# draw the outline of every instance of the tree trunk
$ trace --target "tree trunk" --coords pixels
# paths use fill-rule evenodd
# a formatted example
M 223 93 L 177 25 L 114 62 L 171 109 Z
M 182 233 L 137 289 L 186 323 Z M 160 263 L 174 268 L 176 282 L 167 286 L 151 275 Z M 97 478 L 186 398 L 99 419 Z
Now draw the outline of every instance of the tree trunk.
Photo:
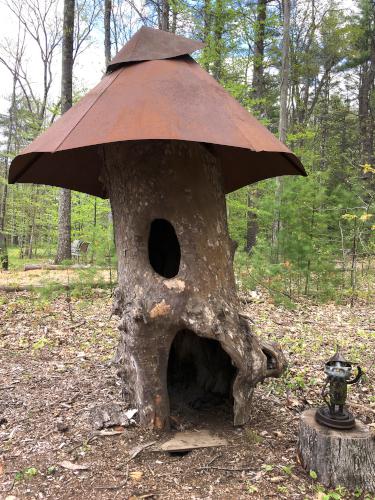
M 7 241 L 5 236 L 6 235 L 1 232 L 0 233 L 0 269 L 6 271 L 8 270 L 9 263 L 8 258 L 7 245 Z
M 104 5 L 104 41 L 105 59 L 105 63 L 106 69 L 109 64 L 111 60 L 111 15 L 112 5 L 111 0 L 105 0 Z
M 304 468 L 308 471 L 315 471 L 319 482 L 330 488 L 334 488 L 340 485 L 352 490 L 359 488 L 366 492 L 375 492 L 375 442 L 369 429 L 357 419 L 356 426 L 351 430 L 336 430 L 318 424 L 315 420 L 315 409 L 309 409 L 303 413 L 300 419 L 300 424 L 298 448 L 299 457 Z
M 361 163 L 373 165 L 374 161 L 374 109 L 372 95 L 374 91 L 375 79 L 375 35 L 374 31 L 375 23 L 375 5 L 369 3 L 367 12 L 363 13 L 365 26 L 363 28 L 366 38 L 366 45 L 365 50 L 367 57 L 360 69 L 360 83 L 358 95 L 359 109 L 359 132 Z M 368 174 L 364 174 L 366 179 Z
M 202 62 L 203 67 L 209 72 L 210 68 L 210 39 L 212 19 L 212 12 L 211 0 L 204 0 L 203 9 L 203 41 L 205 44 L 203 51 L 203 55 Z
M 71 258 L 71 191 L 67 189 L 60 189 L 59 197 L 58 218 L 58 245 L 57 254 L 55 260 L 56 264 L 60 263 L 64 260 L 70 260 Z
M 255 40 L 254 51 L 253 74 L 252 86 L 254 99 L 259 100 L 264 96 L 264 57 L 265 35 L 265 26 L 267 14 L 267 0 L 258 0 L 257 7 L 257 17 L 255 27 Z M 262 106 L 260 103 L 256 103 L 255 107 L 258 111 L 260 115 L 262 111 Z
M 171 33 L 176 33 L 177 26 L 177 22 L 178 12 L 175 4 L 174 6 L 173 4 L 172 9 L 172 24 L 170 29 Z
M 9 123 L 7 133 L 7 138 L 5 154 L 4 169 L 4 177 L 5 181 L 3 185 L 2 196 L 0 206 L 0 268 L 4 270 L 8 270 L 9 264 L 7 245 L 7 237 L 5 231 L 5 225 L 7 204 L 8 192 L 8 185 L 7 181 L 9 168 L 9 159 L 11 155 L 12 147 L 14 140 L 14 134 L 16 127 L 16 93 L 18 73 L 22 55 L 20 35 L 20 29 L 18 29 L 16 54 L 15 59 L 14 69 L 12 73 L 12 85 L 11 104 L 9 110 Z
M 287 136 L 288 114 L 287 104 L 288 104 L 289 73 L 290 65 L 289 57 L 290 49 L 290 25 L 291 5 L 290 0 L 283 0 L 283 36 L 282 59 L 280 95 L 279 137 L 282 143 L 286 143 Z M 283 186 L 282 178 L 276 176 L 276 186 L 275 193 L 276 211 L 273 226 L 272 238 L 273 256 L 273 260 L 277 263 L 279 260 L 279 255 L 280 251 L 279 246 L 279 235 L 281 228 L 281 205 Z
M 288 99 L 289 77 L 290 63 L 289 59 L 290 45 L 290 23 L 291 7 L 290 0 L 283 0 L 283 36 L 282 59 L 280 94 L 280 106 L 279 129 L 279 137 L 281 142 L 285 143 L 287 138 L 288 112 L 287 107 Z
M 258 222 L 257 215 L 255 211 L 256 201 L 258 198 L 258 190 L 253 186 L 248 186 L 247 201 L 247 224 L 246 241 L 246 245 L 245 249 L 247 253 L 251 253 L 256 243 L 257 236 L 258 232 Z
M 159 9 L 159 29 L 165 31 L 169 31 L 169 13 L 170 9 L 168 0 L 160 0 Z
M 218 82 L 222 78 L 223 68 L 223 61 L 224 57 L 223 50 L 223 40 L 225 21 L 224 16 L 225 16 L 223 0 L 216 0 L 215 7 L 214 19 L 213 24 L 213 44 L 214 54 L 212 71 L 212 75 Z
M 279 374 L 285 365 L 281 351 L 268 345 L 263 351 L 259 340 L 252 334 L 248 320 L 239 313 L 231 255 L 231 245 L 227 227 L 225 199 L 220 169 L 214 157 L 201 144 L 167 141 L 111 144 L 104 146 L 105 180 L 112 207 L 118 259 L 118 288 L 115 294 L 114 312 L 121 317 L 119 328 L 122 335 L 117 354 L 124 383 L 133 403 L 139 410 L 141 423 L 147 427 L 162 428 L 169 426 L 170 403 L 169 396 L 174 374 L 173 363 L 177 364 L 177 375 L 182 376 L 184 365 L 193 357 L 197 386 L 218 394 L 231 390 L 234 400 L 234 423 L 241 425 L 248 420 L 251 409 L 251 399 L 255 385 L 267 376 Z M 174 355 L 170 354 L 173 342 Z
M 264 56 L 265 34 L 265 25 L 267 13 L 267 0 L 258 0 L 257 7 L 257 18 L 255 28 L 255 40 L 252 88 L 253 86 L 253 96 L 256 101 L 255 108 L 258 116 L 264 116 L 264 112 L 262 112 L 263 105 L 260 101 L 263 97 L 265 92 L 264 77 Z M 252 186 L 248 188 L 247 236 L 246 241 L 246 250 L 249 254 L 255 245 L 258 231 L 257 213 L 254 210 L 256 206 L 259 193 L 256 186 Z
M 73 50 L 74 28 L 74 18 L 75 0 L 64 0 L 63 42 L 62 51 L 62 72 L 61 95 L 61 109 L 63 115 L 72 105 L 72 87 L 73 65 Z M 58 228 L 58 247 L 55 262 L 59 264 L 62 260 L 71 259 L 71 192 L 67 189 L 61 189 L 59 197 Z

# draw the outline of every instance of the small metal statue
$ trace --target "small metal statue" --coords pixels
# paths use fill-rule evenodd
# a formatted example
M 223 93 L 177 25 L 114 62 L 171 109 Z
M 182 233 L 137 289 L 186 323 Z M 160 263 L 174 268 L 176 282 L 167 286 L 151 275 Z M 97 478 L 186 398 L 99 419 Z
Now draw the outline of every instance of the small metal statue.
M 358 373 L 351 381 L 350 379 L 352 372 L 352 363 L 346 361 L 338 350 L 335 354 L 325 365 L 324 372 L 328 375 L 322 391 L 322 397 L 327 406 L 323 406 L 317 409 L 316 416 L 317 422 L 328 427 L 339 429 L 352 429 L 355 425 L 355 417 L 345 408 L 345 404 L 347 396 L 347 386 L 358 382 L 362 375 L 362 371 L 359 366 L 357 367 Z M 329 391 L 326 390 L 329 383 Z

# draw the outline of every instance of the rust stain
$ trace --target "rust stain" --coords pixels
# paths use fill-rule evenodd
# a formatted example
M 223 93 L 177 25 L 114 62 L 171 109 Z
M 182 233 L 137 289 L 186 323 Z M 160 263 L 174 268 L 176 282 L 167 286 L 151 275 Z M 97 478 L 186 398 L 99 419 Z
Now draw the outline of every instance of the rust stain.
M 154 306 L 149 313 L 150 317 L 152 319 L 163 316 L 168 315 L 171 309 L 171 306 L 165 302 L 164 298 L 162 301 Z

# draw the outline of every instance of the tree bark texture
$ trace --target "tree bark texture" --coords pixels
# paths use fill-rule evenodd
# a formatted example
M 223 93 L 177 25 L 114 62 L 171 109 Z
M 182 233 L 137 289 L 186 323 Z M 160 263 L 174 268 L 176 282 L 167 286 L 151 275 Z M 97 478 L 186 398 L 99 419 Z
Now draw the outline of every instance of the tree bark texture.
M 374 31 L 375 25 L 375 5 L 371 3 L 366 18 L 367 23 L 366 30 L 368 34 L 366 51 L 368 55 L 367 58 L 361 66 L 360 71 L 360 82 L 358 94 L 359 114 L 359 132 L 361 163 L 373 165 L 375 160 L 374 151 L 374 114 L 373 95 L 375 83 L 375 35 Z
M 309 409 L 303 413 L 300 419 L 298 450 L 302 464 L 307 471 L 316 471 L 319 482 L 328 487 L 334 488 L 340 485 L 352 490 L 360 488 L 365 492 L 375 492 L 375 441 L 369 429 L 357 419 L 355 428 L 351 430 L 335 430 L 321 425 L 315 421 L 315 409 Z
M 282 57 L 280 96 L 279 136 L 281 142 L 286 143 L 287 136 L 288 116 L 288 110 L 287 106 L 288 102 L 289 75 L 290 69 L 290 27 L 291 5 L 290 0 L 282 0 L 283 14 L 283 34 Z M 283 181 L 281 177 L 276 177 L 276 187 L 275 192 L 276 206 L 276 210 L 272 233 L 273 259 L 277 264 L 279 260 L 279 234 L 281 230 L 281 208 L 283 185 Z
M 158 13 L 159 21 L 158 19 L 159 29 L 165 31 L 169 31 L 169 16 L 170 8 L 168 0 L 159 0 Z
M 11 105 L 9 111 L 9 122 L 8 126 L 3 175 L 4 179 L 8 179 L 9 165 L 9 160 L 12 148 L 12 144 L 14 141 L 14 134 L 16 126 L 16 100 L 17 78 L 22 52 L 20 46 L 20 33 L 18 30 L 17 42 L 17 46 L 15 59 L 14 70 L 12 73 L 12 84 Z M 5 232 L 5 224 L 8 193 L 8 183 L 4 182 L 2 190 L 2 196 L 0 204 L 0 268 L 7 271 L 9 266 L 9 261 L 7 247 L 7 236 Z
M 59 263 L 65 260 L 71 260 L 71 190 L 61 188 L 59 194 L 58 221 L 58 245 L 57 254 L 55 259 L 55 263 Z
M 111 60 L 111 18 L 112 4 L 111 0 L 105 0 L 104 5 L 104 39 L 105 61 L 105 66 L 107 67 Z
M 288 114 L 287 106 L 288 100 L 289 79 L 290 63 L 290 27 L 291 5 L 290 0 L 283 0 L 282 4 L 283 6 L 283 29 L 282 62 L 281 74 L 280 97 L 279 135 L 281 142 L 285 143 L 287 136 Z
M 63 115 L 72 105 L 72 88 L 73 66 L 73 51 L 74 29 L 74 18 L 75 0 L 64 0 L 63 40 L 62 47 L 62 69 L 61 92 L 61 111 Z M 55 261 L 57 264 L 63 260 L 71 258 L 71 195 L 70 190 L 65 189 L 61 189 L 59 196 L 58 223 L 58 246 Z
M 215 8 L 213 22 L 213 56 L 214 54 L 212 69 L 212 75 L 218 82 L 221 79 L 223 71 L 223 61 L 224 57 L 223 50 L 223 39 L 225 24 L 225 6 L 222 0 L 217 0 L 215 4 Z
M 121 318 L 119 326 L 121 337 L 117 355 L 126 388 L 139 411 L 141 424 L 159 429 L 168 426 L 170 409 L 167 382 L 167 369 L 171 345 L 177 333 L 186 330 L 203 338 L 217 340 L 236 368 L 236 375 L 233 382 L 234 424 L 244 424 L 249 418 L 254 387 L 267 376 L 278 376 L 284 367 L 282 352 L 268 344 L 263 350 L 259 341 L 251 332 L 249 320 L 240 314 L 232 265 L 231 244 L 227 227 L 225 199 L 220 167 L 207 148 L 200 144 L 171 141 L 143 141 L 139 143 L 119 143 L 107 145 L 103 147 L 104 165 L 103 178 L 110 198 L 113 214 L 118 262 L 118 288 L 115 294 L 114 312 Z M 179 263 L 173 276 L 166 271 L 156 272 L 150 263 L 152 259 L 150 242 L 154 221 L 166 221 L 173 226 L 179 245 Z
M 264 96 L 264 58 L 265 36 L 265 26 L 267 15 L 267 0 L 258 0 L 257 7 L 257 17 L 255 27 L 254 61 L 253 64 L 253 77 L 252 81 L 253 93 L 254 98 L 258 100 Z M 260 103 L 256 103 L 255 107 L 261 115 L 262 107 Z
M 4 235 L 1 231 L 0 234 L 0 269 L 6 271 L 8 270 L 9 265 L 7 247 L 7 242 L 5 234 Z
M 247 224 L 246 241 L 246 245 L 245 249 L 247 253 L 251 253 L 256 243 L 257 236 L 258 232 L 258 224 L 257 215 L 255 211 L 256 207 L 256 203 L 258 199 L 258 191 L 255 186 L 249 186 L 247 196 Z
M 265 26 L 267 15 L 267 0 L 258 0 L 257 7 L 257 17 L 255 27 L 255 37 L 252 86 L 253 88 L 253 98 L 256 99 L 255 108 L 259 116 L 264 117 L 263 106 L 260 102 L 264 95 L 265 90 L 264 73 L 264 58 L 265 36 Z M 250 253 L 255 245 L 258 231 L 258 226 L 257 215 L 255 211 L 259 194 L 255 184 L 255 186 L 248 187 L 248 194 L 247 203 L 248 207 L 247 218 L 246 252 Z
M 210 59 L 209 54 L 210 50 L 209 45 L 209 39 L 211 31 L 212 19 L 212 9 L 211 0 L 204 0 L 203 9 L 203 40 L 202 40 L 205 44 L 203 51 L 203 66 L 208 72 L 210 68 Z
M 61 111 L 63 115 L 72 105 L 72 88 L 73 66 L 73 52 L 74 30 L 74 22 L 75 0 L 64 0 L 64 11 L 63 30 L 62 53 L 62 69 L 61 92 Z

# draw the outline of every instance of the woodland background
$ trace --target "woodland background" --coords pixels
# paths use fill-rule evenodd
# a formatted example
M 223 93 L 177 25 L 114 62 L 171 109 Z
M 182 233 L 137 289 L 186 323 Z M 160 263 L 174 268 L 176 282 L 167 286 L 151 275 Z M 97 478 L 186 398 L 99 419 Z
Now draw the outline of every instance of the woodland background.
M 373 0 L 342 2 L 314 0 L 198 0 L 64 0 L 74 14 L 73 46 L 71 65 L 73 69 L 73 101 L 77 101 L 89 89 L 82 85 L 80 60 L 88 50 L 94 53 L 104 72 L 105 64 L 143 24 L 205 41 L 206 48 L 195 55 L 198 62 L 244 106 L 285 142 L 302 160 L 309 175 L 305 178 L 286 177 L 260 182 L 227 195 L 228 213 L 231 235 L 239 244 L 236 256 L 237 279 L 241 288 L 266 287 L 278 301 L 291 302 L 307 297 L 315 301 L 336 301 L 353 305 L 360 301 L 370 302 L 374 298 L 375 200 L 374 124 L 375 120 L 375 5 Z M 6 184 L 11 159 L 59 116 L 64 103 L 56 89 L 60 87 L 60 75 L 54 68 L 61 67 L 64 5 L 61 0 L 5 0 L 1 7 L 2 23 L 13 23 L 12 35 L 0 37 L 0 65 L 9 78 L 1 82 L 0 147 L 0 234 L 7 237 L 10 270 L 32 260 L 62 260 L 57 251 L 59 236 L 59 207 L 60 189 L 45 186 Z M 93 266 L 112 267 L 115 261 L 109 201 L 74 192 L 65 200 L 71 207 L 70 238 L 90 241 L 88 260 Z

